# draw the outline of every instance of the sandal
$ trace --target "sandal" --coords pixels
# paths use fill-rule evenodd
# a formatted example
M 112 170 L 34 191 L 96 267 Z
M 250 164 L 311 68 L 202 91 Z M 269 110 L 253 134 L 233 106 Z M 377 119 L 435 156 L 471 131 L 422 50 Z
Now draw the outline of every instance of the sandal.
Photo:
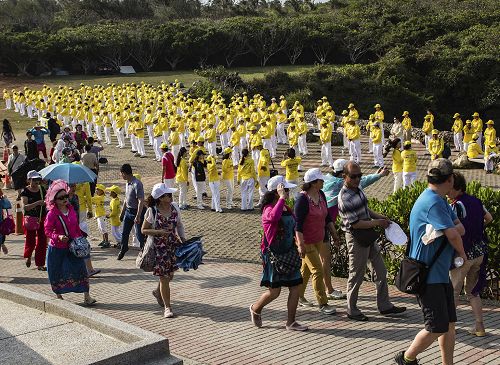
M 101 272 L 101 270 L 99 269 L 96 269 L 92 270 L 92 271 L 88 273 L 88 277 L 91 277 Z
M 91 297 L 89 297 L 84 300 L 85 307 L 86 306 L 91 306 L 95 305 L 97 301 L 95 301 L 97 300 Z
M 365 322 L 369 320 L 368 317 L 361 313 L 357 315 L 353 315 L 347 314 L 348 318 L 353 320 Z
M 36 270 L 41 271 L 47 271 L 47 268 L 44 266 L 40 266 L 36 268 L 38 269 Z
M 7 246 L 6 246 L 3 244 L 2 243 L 1 247 L 3 254 L 7 255 L 8 254 L 8 250 Z
M 250 305 L 249 310 L 250 310 L 251 318 L 252 323 L 257 327 L 260 328 L 262 327 L 262 323 L 261 314 L 259 314 L 253 311 L 252 306 L 254 305 Z
M 308 330 L 308 326 L 302 325 L 295 321 L 290 325 L 286 325 L 286 329 L 292 331 L 306 331 Z

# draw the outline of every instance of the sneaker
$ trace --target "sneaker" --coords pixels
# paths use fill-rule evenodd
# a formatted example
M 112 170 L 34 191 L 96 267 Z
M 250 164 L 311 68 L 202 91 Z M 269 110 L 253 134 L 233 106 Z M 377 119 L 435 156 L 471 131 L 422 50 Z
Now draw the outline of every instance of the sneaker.
M 308 327 L 304 325 L 299 324 L 299 323 L 295 321 L 290 325 L 286 325 L 285 329 L 292 331 L 307 331 L 308 329 Z
M 203 210 L 205 209 L 204 206 L 197 206 L 198 209 Z
M 394 359 L 397 365 L 418 365 L 418 360 L 408 361 L 407 362 L 404 358 L 404 351 L 402 351 L 397 353 Z
M 307 300 L 308 299 L 303 298 L 299 298 L 299 306 L 304 307 L 312 307 L 315 305 Z
M 165 307 L 164 314 L 164 318 L 172 318 L 174 317 L 174 313 L 172 311 L 170 307 Z
M 406 307 L 399 307 L 393 306 L 393 307 L 387 310 L 379 312 L 383 315 L 397 315 L 405 312 L 406 311 Z
M 320 306 L 319 311 L 324 314 L 327 315 L 332 315 L 336 314 L 336 309 L 332 306 L 327 304 L 323 304 L 325 305 Z
M 344 299 L 346 298 L 346 294 L 342 293 L 342 291 L 334 289 L 333 292 L 329 293 L 327 293 L 327 298 L 330 300 L 335 300 Z

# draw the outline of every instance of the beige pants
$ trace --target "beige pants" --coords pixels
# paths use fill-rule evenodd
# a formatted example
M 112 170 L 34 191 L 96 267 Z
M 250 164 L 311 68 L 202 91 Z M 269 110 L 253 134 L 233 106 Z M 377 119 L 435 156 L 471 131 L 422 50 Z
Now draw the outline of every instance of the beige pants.
M 473 295 L 471 293 L 478 280 L 480 268 L 481 264 L 483 260 L 483 255 L 472 260 L 467 260 L 462 267 L 456 268 L 450 271 L 450 275 L 454 291 L 455 303 L 458 304 L 458 298 L 461 292 L 465 281 L 465 293 L 468 299 Z
M 324 245 L 323 241 L 318 243 L 304 245 L 306 253 L 304 258 L 302 259 L 301 274 L 303 278 L 303 283 L 300 287 L 300 297 L 304 297 L 304 295 L 309 278 L 312 277 L 312 283 L 314 292 L 319 305 L 323 305 L 328 303 L 326 292 L 323 280 L 323 271 L 319 253 L 320 249 L 320 245 Z

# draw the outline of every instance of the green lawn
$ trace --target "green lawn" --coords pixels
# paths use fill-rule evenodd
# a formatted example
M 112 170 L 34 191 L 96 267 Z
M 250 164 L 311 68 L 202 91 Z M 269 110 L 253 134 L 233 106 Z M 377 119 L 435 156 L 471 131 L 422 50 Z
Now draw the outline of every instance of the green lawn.
M 24 77 L 8 78 L 2 78 L 0 81 L 0 91 L 5 88 L 10 89 L 20 89 L 26 86 L 37 89 L 42 87 L 45 84 L 54 87 L 61 85 L 66 85 L 74 87 L 78 87 L 81 82 L 88 85 L 114 83 L 119 84 L 132 82 L 139 83 L 142 81 L 152 84 L 159 84 L 162 80 L 168 83 L 177 79 L 188 88 L 194 81 L 202 79 L 191 70 L 187 71 L 175 71 L 161 72 L 139 73 L 131 75 L 115 75 L 107 76 L 85 75 L 55 76 L 47 77 L 43 78 L 39 77 L 28 78 Z M 277 69 L 281 71 L 293 74 L 312 68 L 312 65 L 288 65 L 284 66 L 249 67 L 229 69 L 239 72 L 244 80 L 249 80 L 261 77 L 267 72 Z M 3 101 L 0 104 L 0 121 L 5 118 L 9 119 L 19 140 L 24 140 L 24 131 L 35 123 L 34 119 L 31 120 L 11 111 L 3 110 L 4 106 Z

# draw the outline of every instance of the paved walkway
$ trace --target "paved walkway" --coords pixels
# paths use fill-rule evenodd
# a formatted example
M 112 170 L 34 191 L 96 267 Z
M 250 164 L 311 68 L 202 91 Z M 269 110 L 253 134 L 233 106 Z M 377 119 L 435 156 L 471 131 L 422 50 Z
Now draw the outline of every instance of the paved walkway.
M 390 292 L 395 304 L 408 306 L 408 312 L 401 318 L 389 318 L 379 315 L 376 310 L 374 286 L 370 283 L 363 284 L 360 295 L 360 308 L 372 319 L 365 324 L 347 320 L 344 301 L 335 301 L 338 313 L 335 317 L 320 315 L 315 308 L 298 309 L 298 321 L 311 326 L 307 333 L 292 333 L 284 329 L 286 317 L 286 291 L 263 312 L 264 327 L 260 329 L 254 328 L 249 319 L 248 305 L 255 301 L 262 291 L 259 285 L 261 266 L 256 264 L 209 258 L 197 271 L 177 272 L 172 285 L 173 309 L 177 316 L 173 319 L 164 319 L 160 308 L 150 293 L 157 283 L 153 276 L 135 269 L 135 252 L 131 251 L 121 263 L 115 259 L 116 250 L 102 250 L 95 248 L 93 252 L 93 263 L 104 271 L 96 277 L 91 279 L 91 293 L 99 300 L 95 310 L 99 312 L 163 335 L 169 339 L 171 353 L 189 359 L 188 364 L 390 364 L 395 352 L 404 349 L 422 326 L 422 316 L 414 298 L 398 293 L 392 286 Z M 489 307 L 485 309 L 485 321 L 489 335 L 483 338 L 474 338 L 465 332 L 474 319 L 468 307 L 461 305 L 458 310 L 456 364 L 500 364 L 500 307 Z M 22 236 L 9 241 L 10 255 L 0 257 L 0 281 L 52 296 L 46 273 L 26 268 L 22 259 Z M 436 343 L 421 356 L 422 364 L 440 364 L 439 350 Z M 78 303 L 82 301 L 81 295 L 69 294 L 64 299 Z M 345 279 L 335 279 L 335 286 L 345 288 Z M 305 296 L 313 299 L 310 289 Z

